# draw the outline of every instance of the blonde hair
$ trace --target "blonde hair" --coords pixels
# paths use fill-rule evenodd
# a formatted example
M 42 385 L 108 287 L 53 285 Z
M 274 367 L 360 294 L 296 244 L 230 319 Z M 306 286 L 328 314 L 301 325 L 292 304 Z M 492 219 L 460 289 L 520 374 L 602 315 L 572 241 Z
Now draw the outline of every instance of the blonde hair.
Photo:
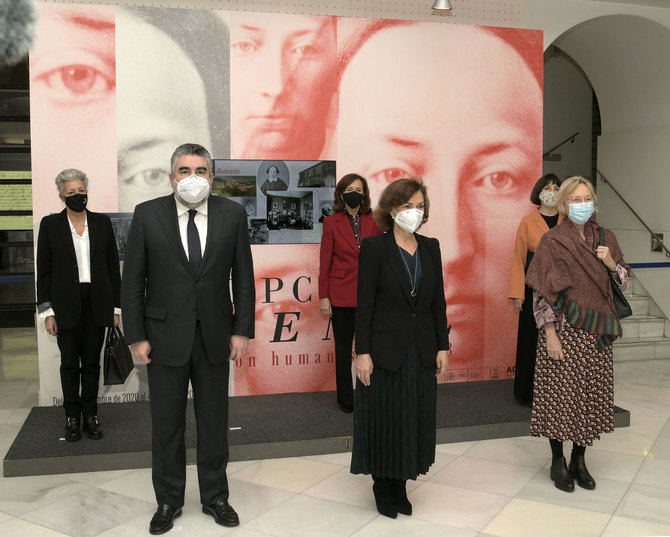
M 568 216 L 568 199 L 579 185 L 585 185 L 589 191 L 594 203 L 594 212 L 598 212 L 598 203 L 596 194 L 593 186 L 590 180 L 582 176 L 574 176 L 565 180 L 561 185 L 557 195 L 557 212 L 563 216 Z

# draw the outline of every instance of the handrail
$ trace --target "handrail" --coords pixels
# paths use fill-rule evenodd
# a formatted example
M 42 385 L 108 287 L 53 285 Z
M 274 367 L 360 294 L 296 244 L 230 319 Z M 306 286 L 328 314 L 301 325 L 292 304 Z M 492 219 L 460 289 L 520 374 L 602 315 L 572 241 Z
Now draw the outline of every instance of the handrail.
M 575 141 L 574 140 L 574 138 L 580 134 L 580 131 L 577 131 L 577 132 L 567 138 L 558 144 L 547 151 L 543 153 L 543 157 L 546 156 L 564 144 L 571 140 Z
M 604 183 L 608 185 L 624 204 L 640 222 L 651 235 L 653 239 L 657 241 L 661 246 L 664 251 L 666 256 L 670 258 L 670 251 L 665 245 L 662 239 L 660 239 L 657 235 L 642 219 L 637 213 L 623 197 L 602 172 L 598 168 L 597 173 L 599 177 Z

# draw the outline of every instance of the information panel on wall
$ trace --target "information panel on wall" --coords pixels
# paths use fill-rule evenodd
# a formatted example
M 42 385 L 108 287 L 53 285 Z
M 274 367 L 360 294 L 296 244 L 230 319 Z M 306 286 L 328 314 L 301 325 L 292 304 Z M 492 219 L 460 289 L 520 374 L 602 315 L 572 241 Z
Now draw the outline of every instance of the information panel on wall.
M 528 194 L 542 170 L 542 35 L 540 31 L 423 22 L 222 11 L 43 3 L 30 60 L 34 223 L 63 207 L 52 181 L 63 168 L 80 168 L 89 175 L 89 209 L 115 215 L 117 232 L 123 232 L 137 203 L 171 193 L 170 155 L 184 141 L 204 144 L 215 158 L 213 193 L 233 198 L 246 207 L 257 283 L 256 339 L 251 342 L 248 356 L 232 367 L 231 394 L 240 395 L 335 389 L 333 330 L 318 308 L 319 220 L 331 212 L 334 181 L 348 173 L 359 173 L 369 180 L 373 206 L 386 184 L 402 177 L 422 178 L 428 189 L 431 217 L 419 232 L 440 240 L 453 353 L 449 369 L 439 380 L 443 382 L 512 378 L 518 319 L 507 298 L 513 241 L 519 220 L 532 209 Z M 39 339 L 42 405 L 56 401 L 60 392 L 56 342 L 41 329 Z M 146 398 L 146 372 L 139 366 L 123 389 L 127 400 Z M 116 397 L 105 387 L 102 397 Z

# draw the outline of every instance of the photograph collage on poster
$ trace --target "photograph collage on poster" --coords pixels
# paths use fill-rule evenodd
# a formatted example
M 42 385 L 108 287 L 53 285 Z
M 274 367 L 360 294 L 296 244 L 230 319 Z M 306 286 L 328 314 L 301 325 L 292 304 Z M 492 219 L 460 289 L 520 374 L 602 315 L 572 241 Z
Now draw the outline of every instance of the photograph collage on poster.
M 333 194 L 336 181 L 336 167 L 334 161 L 303 161 L 214 159 L 214 174 L 211 194 L 226 197 L 242 205 L 246 210 L 250 243 L 254 245 L 273 244 L 320 244 L 323 219 L 333 212 Z

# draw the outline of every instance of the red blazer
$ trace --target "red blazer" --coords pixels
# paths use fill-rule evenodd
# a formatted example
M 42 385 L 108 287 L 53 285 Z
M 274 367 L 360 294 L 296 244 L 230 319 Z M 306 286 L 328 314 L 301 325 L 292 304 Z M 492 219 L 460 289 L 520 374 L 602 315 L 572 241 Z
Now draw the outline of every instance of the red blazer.
M 324 218 L 322 237 L 320 249 L 319 298 L 330 298 L 331 305 L 342 307 L 356 307 L 357 302 L 358 261 L 359 251 L 347 213 L 339 212 Z M 361 240 L 366 237 L 381 234 L 381 230 L 374 221 L 371 213 L 361 215 Z

